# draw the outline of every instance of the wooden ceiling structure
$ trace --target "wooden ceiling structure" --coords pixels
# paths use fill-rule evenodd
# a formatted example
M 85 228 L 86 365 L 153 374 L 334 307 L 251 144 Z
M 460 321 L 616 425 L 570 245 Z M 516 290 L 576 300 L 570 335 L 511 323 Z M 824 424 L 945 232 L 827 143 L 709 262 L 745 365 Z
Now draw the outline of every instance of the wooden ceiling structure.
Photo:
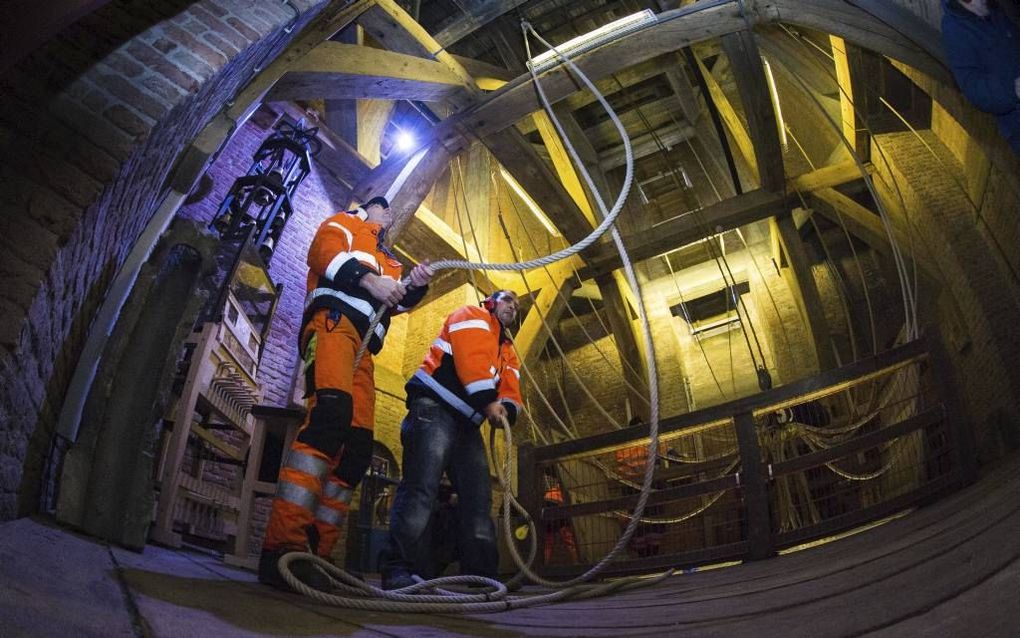
M 593 205 L 540 103 L 532 78 L 526 69 L 521 23 L 525 19 L 550 42 L 560 43 L 634 12 L 650 8 L 658 19 L 646 28 L 614 38 L 574 59 L 619 113 L 633 143 L 640 193 L 634 191 L 618 225 L 634 260 L 647 259 L 714 233 L 769 219 L 796 277 L 806 319 L 823 367 L 832 366 L 821 305 L 791 210 L 800 204 L 793 192 L 824 202 L 819 211 L 839 211 L 862 240 L 881 252 L 889 248 L 873 213 L 834 188 L 861 178 L 862 167 L 840 152 L 840 137 L 830 139 L 831 157 L 809 168 L 783 149 L 763 53 L 818 107 L 814 117 L 823 117 L 828 107 L 840 112 L 851 142 L 867 161 L 867 143 L 849 103 L 868 65 L 883 56 L 911 66 L 941 83 L 951 83 L 930 26 L 903 7 L 885 0 L 441 0 L 355 0 L 343 6 L 331 5 L 280 57 L 250 83 L 226 116 L 240 122 L 259 102 L 284 100 L 325 101 L 325 120 L 333 130 L 324 162 L 333 166 L 356 200 L 385 191 L 390 196 L 400 243 L 410 254 L 434 258 L 474 258 L 449 226 L 421 205 L 428 192 L 453 158 L 477 142 L 529 193 L 568 242 L 577 242 L 594 228 Z M 597 282 L 622 356 L 638 353 L 614 249 L 604 241 L 552 274 L 529 274 L 529 286 L 540 291 L 519 338 L 526 359 L 540 349 L 543 339 L 536 315 L 555 320 L 564 294 L 579 285 L 569 274 L 575 270 Z M 540 84 L 601 193 L 617 193 L 624 156 L 619 135 L 592 94 L 561 66 L 542 73 Z M 407 155 L 392 153 L 376 165 L 361 152 L 354 133 L 372 117 L 373 100 L 402 100 L 427 115 L 429 126 L 418 150 Z M 829 39 L 814 48 L 793 43 L 792 29 Z M 376 109 L 377 136 L 393 106 Z M 490 272 L 484 287 L 505 285 L 506 279 Z M 677 175 L 697 174 L 697 188 Z M 704 183 L 710 179 L 715 196 L 708 200 Z

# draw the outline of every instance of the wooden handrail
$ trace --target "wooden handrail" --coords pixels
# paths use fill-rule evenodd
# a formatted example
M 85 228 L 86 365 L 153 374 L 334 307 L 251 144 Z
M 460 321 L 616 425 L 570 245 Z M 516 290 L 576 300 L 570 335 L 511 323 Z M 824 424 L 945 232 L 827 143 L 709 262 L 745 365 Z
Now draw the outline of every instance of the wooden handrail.
M 924 337 L 869 358 L 751 396 L 737 399 L 696 411 L 665 419 L 660 422 L 660 435 L 711 428 L 732 420 L 735 415 L 747 412 L 758 414 L 798 404 L 830 392 L 834 388 L 859 380 L 881 375 L 919 360 L 927 355 L 927 340 Z M 539 462 L 577 458 L 648 443 L 647 425 L 641 424 L 592 436 L 535 448 L 535 460 Z

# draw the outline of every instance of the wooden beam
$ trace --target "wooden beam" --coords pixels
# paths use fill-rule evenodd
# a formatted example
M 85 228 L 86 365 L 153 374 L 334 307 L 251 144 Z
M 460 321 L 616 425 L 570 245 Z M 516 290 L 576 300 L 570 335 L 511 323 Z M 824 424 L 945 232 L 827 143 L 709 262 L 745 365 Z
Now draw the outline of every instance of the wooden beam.
M 660 14 L 658 23 L 579 56 L 574 62 L 594 80 L 599 80 L 619 70 L 686 46 L 745 29 L 748 21 L 753 25 L 775 22 L 798 24 L 836 34 L 889 57 L 901 59 L 941 78 L 948 79 L 945 69 L 917 47 L 904 41 L 900 35 L 867 13 L 840 0 L 771 0 L 759 11 L 750 10 L 742 17 L 738 3 L 734 2 L 698 3 Z M 460 135 L 458 127 L 482 136 L 514 123 L 540 107 L 530 76 L 521 76 L 481 104 L 437 130 L 437 134 L 451 142 Z M 576 82 L 561 68 L 543 74 L 542 85 L 553 103 L 577 91 Z
M 358 18 L 358 23 L 378 42 L 388 50 L 435 61 L 443 66 L 460 79 L 461 89 L 448 96 L 447 101 L 456 111 L 476 102 L 481 95 L 472 78 L 456 59 L 401 7 L 393 0 L 375 0 L 374 5 L 362 13 Z
M 862 175 L 856 162 L 852 160 L 843 162 L 813 170 L 789 179 L 787 183 L 787 189 L 804 193 L 825 188 L 829 188 L 862 179 Z M 865 164 L 865 170 L 867 174 L 871 175 L 875 171 L 873 164 Z
M 344 6 L 332 6 L 323 10 L 314 23 L 310 25 L 278 56 L 261 72 L 253 78 L 235 97 L 233 105 L 228 107 L 225 115 L 238 122 L 244 122 L 263 100 L 265 95 L 286 72 L 290 66 L 321 43 L 351 24 L 361 13 L 374 4 L 375 0 L 355 0 L 351 4 Z
M 832 188 L 823 188 L 809 194 L 808 199 L 818 213 L 823 215 L 837 225 L 844 225 L 851 235 L 860 239 L 877 252 L 890 259 L 894 257 L 886 228 L 878 215 L 847 196 Z M 921 268 L 936 281 L 938 274 L 930 260 L 924 253 L 910 253 L 911 243 L 905 232 L 899 228 L 893 228 L 897 243 L 906 258 L 912 254 Z
M 740 14 L 737 0 L 714 3 L 701 3 L 661 14 L 657 23 L 578 56 L 574 61 L 594 82 L 620 70 L 694 43 L 700 42 L 745 28 L 747 24 Z M 483 138 L 505 128 L 542 107 L 529 74 L 518 78 L 470 110 L 438 127 L 435 132 L 446 143 L 454 144 L 465 130 Z M 560 67 L 542 74 L 541 85 L 553 104 L 577 91 L 578 87 L 571 74 Z M 759 19 L 756 13 L 747 18 L 753 22 Z
M 534 364 L 551 335 L 545 326 L 555 326 L 566 307 L 572 293 L 579 285 L 576 278 L 558 268 L 560 276 L 542 287 L 514 339 L 516 350 L 521 361 L 526 366 Z
M 862 161 L 870 161 L 871 142 L 868 134 L 866 116 L 870 99 L 868 93 L 867 81 L 880 71 L 881 58 L 872 52 L 866 51 L 836 36 L 829 36 L 837 74 L 843 135 L 849 142 Z
M 721 119 L 733 142 L 735 152 L 734 158 L 741 161 L 743 166 L 750 172 L 751 178 L 755 183 L 760 183 L 755 156 L 753 143 L 742 121 L 717 80 L 699 57 L 697 63 L 707 86 L 709 94 L 706 99 L 711 99 L 715 105 Z
M 337 137 L 352 147 L 357 147 L 357 132 L 358 128 L 357 111 L 357 101 L 350 99 L 339 99 L 335 100 L 327 99 L 325 103 L 325 109 L 324 120 L 327 127 L 335 133 Z
M 679 127 L 671 124 L 658 129 L 652 134 L 645 134 L 632 138 L 632 151 L 635 161 L 654 154 L 660 152 L 664 146 L 667 150 L 694 137 L 696 131 L 693 127 L 683 125 Z M 625 150 L 622 144 L 600 154 L 599 159 L 599 166 L 604 172 L 626 165 L 626 159 Z
M 471 242 L 467 241 L 467 252 L 463 247 L 461 235 L 423 204 L 424 198 L 450 162 L 450 156 L 439 144 L 421 150 L 408 156 L 392 156 L 370 171 L 354 190 L 354 198 L 361 203 L 374 195 L 384 195 L 388 197 L 395 219 L 393 226 L 388 234 L 390 243 L 405 245 L 408 256 L 416 260 L 461 259 L 478 262 L 483 261 L 482 255 Z M 488 291 L 511 287 L 519 282 L 519 277 L 512 273 L 491 271 L 476 274 L 477 285 Z M 537 271 L 528 275 L 528 283 L 535 288 L 540 288 L 546 275 Z M 563 265 L 569 274 L 578 263 L 575 259 Z
M 668 53 L 624 69 L 619 70 L 608 77 L 595 81 L 595 85 L 604 96 L 608 97 L 629 87 L 657 76 L 668 70 L 673 69 L 678 62 L 673 53 Z M 557 107 L 563 106 L 570 111 L 575 111 L 596 102 L 598 98 L 589 90 L 579 90 L 557 103 Z M 517 125 L 523 133 L 529 133 L 535 130 L 534 122 L 528 117 L 519 121 Z
M 394 220 L 391 232 L 391 241 L 399 236 L 400 231 L 419 208 L 427 194 L 440 174 L 445 170 L 450 160 L 450 155 L 441 144 L 434 143 L 430 146 L 422 147 L 415 152 L 405 155 L 393 154 L 371 171 L 354 189 L 354 196 L 357 201 L 363 202 L 374 196 L 385 195 L 389 201 Z
M 389 100 L 359 100 L 356 105 L 358 130 L 357 134 L 358 150 L 369 161 L 372 166 L 378 165 L 381 160 L 381 140 L 382 134 L 395 106 L 394 102 Z
M 838 92 L 837 80 L 832 73 L 832 62 L 826 54 L 792 37 L 779 26 L 766 26 L 756 31 L 759 46 L 771 63 L 777 64 L 785 68 L 790 74 L 794 74 L 817 95 L 832 95 Z
M 722 36 L 722 46 L 728 57 L 742 102 L 744 114 L 752 144 L 761 187 L 770 191 L 781 192 L 785 184 L 782 149 L 777 127 L 777 121 L 772 99 L 755 37 L 749 30 Z
M 844 39 L 831 34 L 829 38 L 834 61 L 839 89 L 841 124 L 842 136 L 855 152 L 860 152 L 869 146 L 866 136 L 862 139 L 858 139 L 859 123 L 854 111 L 855 95 L 851 79 L 850 65 L 847 57 L 846 44 Z
M 900 61 L 925 72 L 948 86 L 952 86 L 952 76 L 943 63 L 910 39 L 918 35 L 902 34 L 859 7 L 842 0 L 769 0 L 770 9 L 774 14 L 775 21 L 814 29 L 837 36 L 888 57 Z
M 794 292 L 794 296 L 814 347 L 820 371 L 834 369 L 836 365 L 829 329 L 821 299 L 811 268 L 811 263 L 791 215 L 785 213 L 770 219 L 770 228 L 782 247 L 789 269 L 784 274 L 788 284 Z
M 470 0 L 458 4 L 461 10 L 459 14 L 441 23 L 436 31 L 435 38 L 443 47 L 447 48 L 520 5 L 524 4 L 528 0 Z
M 916 14 L 905 7 L 888 0 L 845 0 L 850 4 L 855 6 L 871 15 L 894 30 L 926 53 L 933 59 L 939 62 L 944 68 L 948 68 L 943 50 L 941 46 L 941 33 Z
M 288 69 L 269 93 L 267 99 L 276 101 L 306 99 L 334 99 L 355 98 L 430 101 L 438 101 L 446 99 L 463 88 L 462 79 L 453 73 L 443 64 L 416 57 L 369 47 L 328 41 L 320 44 Z
M 625 129 L 629 131 L 647 131 L 650 127 L 653 131 L 667 124 L 688 122 L 687 118 L 680 113 L 680 106 L 675 94 L 670 93 L 639 105 L 628 101 L 616 109 L 616 113 Z M 585 129 L 586 135 L 594 145 L 603 147 L 608 143 L 618 143 L 620 135 L 612 119 L 606 119 Z
M 631 259 L 636 263 L 702 239 L 709 235 L 732 229 L 773 216 L 785 208 L 783 195 L 759 190 L 755 190 L 717 203 L 702 209 L 696 213 L 681 216 L 634 235 L 628 235 L 623 238 Z M 581 271 L 581 279 L 586 279 L 603 275 L 620 267 L 620 259 L 614 246 L 607 244 L 601 244 L 590 249 L 585 256 L 588 266 Z
M 572 160 L 552 121 L 544 111 L 538 111 L 532 115 L 538 130 L 548 152 L 555 171 L 561 183 L 573 201 L 581 211 L 591 228 L 595 228 L 598 224 L 593 209 L 593 204 L 589 202 L 585 189 L 575 168 Z
M 463 67 L 468 74 L 472 77 L 480 89 L 488 91 L 497 90 L 517 76 L 505 68 L 476 59 L 453 55 L 454 60 Z
M 525 62 L 527 56 L 520 33 L 520 28 L 507 16 L 502 16 L 496 20 L 488 30 L 491 43 L 495 48 L 498 57 L 506 67 L 516 73 L 526 71 Z
M 464 232 L 467 236 L 468 243 L 475 245 L 484 262 L 488 260 L 491 230 L 494 217 L 491 204 L 492 178 L 490 167 L 490 153 L 482 144 L 476 143 L 464 154 L 453 161 L 458 170 L 458 176 L 464 180 L 458 180 L 459 187 L 463 190 L 463 198 L 457 198 L 456 203 L 466 203 Z
M 666 71 L 666 77 L 680 104 L 686 119 L 694 127 L 696 140 L 701 145 L 702 153 L 708 161 L 702 162 L 706 179 L 717 189 L 721 200 L 735 194 L 731 177 L 728 173 L 725 155 L 717 132 L 708 113 L 707 105 L 703 104 L 700 92 L 692 85 L 681 55 L 673 55 L 675 66 Z
M 724 200 L 704 208 L 700 212 L 687 215 L 641 231 L 634 230 L 624 236 L 624 241 L 632 258 L 635 262 L 650 258 L 700 239 L 709 234 L 728 230 L 764 219 L 783 209 L 783 198 L 777 194 L 771 194 L 758 190 Z M 851 163 L 842 163 L 834 166 L 818 169 L 791 179 L 788 183 L 789 190 L 797 188 L 806 193 L 818 189 L 839 193 L 831 188 L 861 178 L 856 165 Z M 615 247 L 606 243 L 597 245 L 588 250 L 584 256 L 588 266 L 580 271 L 583 280 L 602 275 L 621 266 Z M 875 169 L 870 165 L 866 165 L 869 173 Z
M 357 147 L 357 102 L 352 99 L 325 99 L 325 107 L 324 120 L 327 126 L 349 145 Z M 333 41 L 355 45 L 363 45 L 363 30 L 355 23 L 338 32 L 332 39 Z
M 499 131 L 484 138 L 483 142 L 493 155 L 538 205 L 568 241 L 575 243 L 590 233 L 591 228 L 580 209 L 546 163 L 538 155 L 527 140 L 515 129 L 511 127 Z
M 589 199 L 589 192 L 582 184 L 566 148 L 547 115 L 543 111 L 533 115 L 549 152 L 555 169 L 561 181 L 592 227 L 604 218 L 600 209 L 596 216 L 598 202 Z M 624 291 L 631 292 L 625 281 L 619 281 L 615 274 L 596 280 L 608 315 L 621 360 L 633 362 L 641 361 L 641 354 Z M 581 132 L 574 117 L 568 114 L 564 121 L 564 131 L 583 163 L 586 157 L 590 159 L 596 154 L 587 136 Z M 636 371 L 623 365 L 623 376 L 633 388 L 647 388 L 648 383 L 641 367 Z M 643 419 L 647 417 L 644 400 L 628 387 L 627 391 L 633 411 Z M 586 166 L 597 189 L 601 184 L 606 191 L 609 183 L 604 174 L 596 168 Z M 568 272 L 565 277 L 573 283 L 577 280 Z M 559 316 L 547 316 L 547 320 L 558 321 Z
M 436 261 L 446 259 L 476 261 L 481 261 L 481 257 L 470 242 L 465 253 L 460 234 L 455 231 L 425 205 L 421 205 L 416 212 L 398 232 L 393 233 L 395 247 L 418 263 L 425 259 Z M 466 279 L 474 282 L 481 290 L 487 294 L 499 289 L 508 287 L 516 278 L 510 273 L 474 271 Z

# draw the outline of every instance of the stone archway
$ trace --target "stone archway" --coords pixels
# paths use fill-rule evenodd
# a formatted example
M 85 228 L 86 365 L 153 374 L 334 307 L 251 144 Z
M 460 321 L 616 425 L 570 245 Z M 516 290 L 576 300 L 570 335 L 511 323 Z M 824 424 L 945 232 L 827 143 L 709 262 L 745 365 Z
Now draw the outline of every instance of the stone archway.
M 0 450 L 0 521 L 35 511 L 39 505 L 44 470 L 64 394 L 101 302 L 161 203 L 174 192 L 181 198 L 234 127 L 214 117 L 328 2 L 307 0 L 259 5 L 222 0 L 152 3 L 116 0 L 77 21 L 3 74 L 4 95 L 0 103 L 5 158 L 2 186 L 7 204 L 0 224 L 0 266 L 6 280 L 0 303 L 5 320 L 0 323 L 0 419 L 5 425 L 4 445 Z

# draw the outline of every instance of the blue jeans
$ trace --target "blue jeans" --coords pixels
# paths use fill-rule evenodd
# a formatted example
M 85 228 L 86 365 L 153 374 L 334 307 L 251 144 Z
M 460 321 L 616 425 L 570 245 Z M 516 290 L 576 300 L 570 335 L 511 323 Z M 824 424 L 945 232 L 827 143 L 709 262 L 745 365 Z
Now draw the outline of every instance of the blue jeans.
M 497 576 L 498 558 L 494 524 L 491 517 L 491 489 L 488 463 L 479 427 L 456 416 L 431 398 L 420 397 L 413 400 L 401 427 L 402 455 L 402 479 L 397 489 L 391 511 L 389 537 L 381 556 L 380 569 L 384 576 L 415 572 L 415 566 L 432 563 L 422 552 L 430 552 L 431 540 L 426 534 L 437 496 L 442 475 L 446 472 L 457 495 L 457 536 L 461 573 L 493 577 Z

